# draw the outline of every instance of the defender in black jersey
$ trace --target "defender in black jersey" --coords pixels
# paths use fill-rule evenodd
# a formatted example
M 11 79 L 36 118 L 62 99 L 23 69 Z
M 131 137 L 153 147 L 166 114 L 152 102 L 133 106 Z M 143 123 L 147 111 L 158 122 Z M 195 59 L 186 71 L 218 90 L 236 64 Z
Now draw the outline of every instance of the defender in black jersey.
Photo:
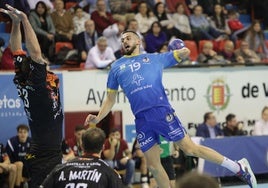
M 104 131 L 99 128 L 90 128 L 82 135 L 82 144 L 84 152 L 84 156 L 76 158 L 64 164 L 58 165 L 49 175 L 42 184 L 41 188 L 68 188 L 66 187 L 75 188 L 79 187 L 84 188 L 119 188 L 123 187 L 122 182 L 119 174 L 115 172 L 112 168 L 100 158 L 100 154 L 106 137 Z
M 26 15 L 22 12 L 6 4 L 7 10 L 1 8 L 0 11 L 9 15 L 12 19 L 12 28 L 10 40 L 11 48 L 14 56 L 15 66 L 15 73 L 14 82 L 17 88 L 18 93 L 24 104 L 24 108 L 28 119 L 31 132 L 32 142 L 31 141 L 30 151 L 26 156 L 26 163 L 28 166 L 30 178 L 29 186 L 32 188 L 36 188 L 40 185 L 47 175 L 57 164 L 61 163 L 62 156 L 61 149 L 63 115 L 60 101 L 59 86 L 59 78 L 53 73 L 46 70 L 47 61 L 43 59 L 38 41 Z M 21 22 L 24 30 L 26 47 L 30 56 L 26 56 L 26 52 L 22 51 L 21 40 L 20 24 Z

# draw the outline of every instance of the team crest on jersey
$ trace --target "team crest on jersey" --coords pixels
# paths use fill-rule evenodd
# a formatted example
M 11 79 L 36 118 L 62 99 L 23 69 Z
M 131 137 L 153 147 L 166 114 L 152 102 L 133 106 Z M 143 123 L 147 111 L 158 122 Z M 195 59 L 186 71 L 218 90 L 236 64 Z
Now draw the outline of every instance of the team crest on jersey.
M 126 65 L 124 64 L 122 65 L 120 65 L 120 70 L 124 70 L 126 67 Z
M 142 61 L 145 63 L 148 63 L 150 59 L 148 57 L 144 57 Z
M 174 117 L 173 114 L 167 114 L 166 117 L 166 121 L 169 122 L 173 121 Z

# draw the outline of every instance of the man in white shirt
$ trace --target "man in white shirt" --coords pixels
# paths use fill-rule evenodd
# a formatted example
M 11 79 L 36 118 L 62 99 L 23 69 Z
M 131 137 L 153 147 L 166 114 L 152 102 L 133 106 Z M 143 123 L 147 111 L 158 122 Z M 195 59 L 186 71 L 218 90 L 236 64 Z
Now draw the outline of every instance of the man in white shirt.
M 96 68 L 98 69 L 105 68 L 110 64 L 116 59 L 114 55 L 113 51 L 111 47 L 107 46 L 107 41 L 106 37 L 101 37 L 97 39 L 97 44 L 89 50 L 89 51 L 85 65 L 85 68 L 88 69 L 92 69 Z

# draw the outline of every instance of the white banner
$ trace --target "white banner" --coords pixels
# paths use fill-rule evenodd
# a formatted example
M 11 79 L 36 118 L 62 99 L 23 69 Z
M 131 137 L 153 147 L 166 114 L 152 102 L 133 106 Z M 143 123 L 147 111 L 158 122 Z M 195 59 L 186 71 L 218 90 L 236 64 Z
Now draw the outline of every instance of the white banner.
M 174 109 L 191 136 L 195 134 L 195 126 L 202 122 L 204 113 L 211 111 L 215 112 L 218 122 L 225 122 L 225 116 L 229 113 L 233 113 L 237 116 L 237 120 L 244 122 L 245 129 L 249 131 L 248 135 L 253 127 L 254 121 L 261 117 L 261 111 L 264 106 L 268 104 L 268 70 L 266 66 L 261 66 L 239 67 L 209 68 L 187 68 L 169 69 L 164 72 L 163 80 L 167 95 Z M 64 107 L 66 112 L 77 111 L 98 111 L 102 102 L 106 96 L 106 83 L 108 71 L 101 70 L 89 71 L 69 71 L 63 72 L 64 92 Z M 123 117 L 123 125 L 134 125 L 134 117 L 131 112 L 129 103 L 122 92 L 119 92 L 116 104 L 113 109 L 122 111 Z

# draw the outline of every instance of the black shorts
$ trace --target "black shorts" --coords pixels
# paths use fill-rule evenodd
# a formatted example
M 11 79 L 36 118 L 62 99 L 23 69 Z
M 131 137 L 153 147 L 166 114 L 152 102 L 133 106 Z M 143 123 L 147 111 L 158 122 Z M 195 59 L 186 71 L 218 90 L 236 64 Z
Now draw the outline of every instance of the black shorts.
M 173 160 L 171 156 L 167 156 L 169 157 L 161 158 L 161 163 L 167 174 L 169 178 L 169 180 L 175 180 L 175 170 L 173 166 Z
M 45 151 L 43 153 L 35 154 L 28 154 L 28 157 L 26 158 L 26 162 L 29 173 L 30 178 L 29 185 L 30 188 L 34 188 L 39 187 L 47 176 L 54 168 L 57 164 L 61 164 L 62 160 L 62 155 L 61 151 L 55 151 L 51 152 Z

